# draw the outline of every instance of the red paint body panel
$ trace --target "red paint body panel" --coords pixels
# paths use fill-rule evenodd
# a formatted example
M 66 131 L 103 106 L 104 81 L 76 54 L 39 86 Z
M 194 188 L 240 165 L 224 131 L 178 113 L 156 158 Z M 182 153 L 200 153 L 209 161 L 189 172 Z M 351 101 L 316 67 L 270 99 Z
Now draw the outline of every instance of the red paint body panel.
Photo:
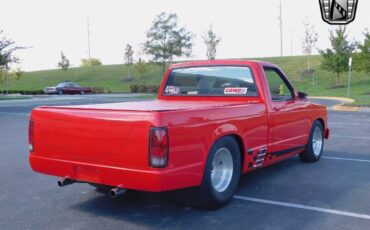
M 195 186 L 201 183 L 204 169 L 209 151 L 216 140 L 225 135 L 234 135 L 242 147 L 243 160 L 242 171 L 244 173 L 254 169 L 251 165 L 260 148 L 267 147 L 268 154 L 273 152 L 306 145 L 311 125 L 317 119 L 321 119 L 325 128 L 325 138 L 330 134 L 327 128 L 327 112 L 324 106 L 314 104 L 306 100 L 295 100 L 272 103 L 262 66 L 274 66 L 268 63 L 249 61 L 202 61 L 172 65 L 165 75 L 156 101 L 115 103 L 96 105 L 41 107 L 33 110 L 31 118 L 34 122 L 34 150 L 30 154 L 30 163 L 33 171 L 61 177 L 68 177 L 77 180 L 147 191 L 163 191 Z M 249 66 L 254 74 L 259 97 L 231 97 L 163 96 L 161 93 L 172 68 L 176 68 L 208 65 L 232 65 Z M 164 168 L 153 168 L 149 166 L 149 156 L 148 151 L 150 127 L 167 127 L 169 139 L 169 159 L 168 166 Z M 273 156 L 265 158 L 264 167 L 303 151 L 301 149 L 279 157 Z M 296 98 L 298 93 L 294 91 Z

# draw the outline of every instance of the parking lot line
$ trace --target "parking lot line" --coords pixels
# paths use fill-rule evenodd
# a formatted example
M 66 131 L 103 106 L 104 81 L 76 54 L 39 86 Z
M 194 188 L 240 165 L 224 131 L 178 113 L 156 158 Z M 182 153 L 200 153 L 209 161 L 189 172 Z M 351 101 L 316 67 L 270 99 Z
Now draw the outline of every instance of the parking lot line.
M 349 136 L 335 135 L 330 135 L 330 137 L 343 138 L 355 139 L 370 140 L 370 137 L 365 137 L 353 136 Z
M 28 116 L 31 114 L 27 113 L 19 113 L 5 112 L 0 112 L 0 114 L 13 115 L 19 115 Z
M 256 198 L 237 195 L 236 194 L 233 198 L 235 199 L 253 202 L 261 203 L 280 206 L 295 208 L 307 210 L 320 212 L 332 214 L 358 218 L 369 220 L 370 220 L 370 215 L 363 214 L 350 212 L 343 211 L 331 209 L 317 207 L 305 205 L 290 203 L 277 201 L 262 199 Z
M 326 156 L 324 157 L 320 157 L 323 159 L 338 160 L 349 161 L 362 162 L 366 163 L 370 163 L 370 160 L 361 159 L 349 158 L 332 157 L 326 157 Z
M 364 124 L 352 123 L 348 123 L 334 122 L 329 122 L 329 125 L 347 125 L 360 126 L 364 126 Z

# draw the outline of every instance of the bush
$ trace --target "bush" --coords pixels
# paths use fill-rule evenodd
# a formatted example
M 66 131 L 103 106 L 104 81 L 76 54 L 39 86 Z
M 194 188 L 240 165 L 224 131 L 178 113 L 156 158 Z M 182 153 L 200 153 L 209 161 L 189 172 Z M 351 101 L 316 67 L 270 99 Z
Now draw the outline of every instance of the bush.
M 10 94 L 15 94 L 30 95 L 37 95 L 44 94 L 43 90 L 8 90 L 9 95 Z M 4 93 L 8 92 L 5 90 L 4 89 Z
M 89 59 L 88 58 L 85 58 L 81 59 L 81 62 L 80 67 L 98 66 L 102 65 L 102 64 L 101 60 L 97 58 L 93 58 Z
M 143 93 L 148 91 L 148 87 L 145 85 L 139 85 L 138 88 L 138 92 Z
M 153 85 L 149 85 L 148 88 L 148 92 L 153 93 L 158 93 L 159 90 L 159 86 Z
M 157 85 L 138 85 L 134 84 L 136 85 L 130 85 L 130 91 L 133 93 L 157 93 L 159 90 L 159 86 Z
M 130 85 L 130 91 L 133 93 L 137 93 L 138 91 L 138 85 Z
M 105 92 L 105 91 L 104 87 L 92 87 L 91 89 L 93 94 L 104 94 Z

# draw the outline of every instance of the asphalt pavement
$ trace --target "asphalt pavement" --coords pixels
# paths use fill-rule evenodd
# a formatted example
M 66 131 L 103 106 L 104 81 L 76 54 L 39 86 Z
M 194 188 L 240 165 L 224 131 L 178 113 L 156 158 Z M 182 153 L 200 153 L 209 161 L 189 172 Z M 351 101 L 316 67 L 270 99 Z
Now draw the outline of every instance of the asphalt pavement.
M 61 188 L 57 186 L 57 178 L 35 173 L 28 166 L 27 133 L 29 113 L 35 106 L 118 102 L 139 99 L 124 97 L 83 95 L 41 98 L 12 101 L 0 101 L 0 229 L 172 229 L 321 229 L 369 229 L 370 223 L 370 113 L 329 111 L 329 125 L 331 129 L 331 138 L 325 144 L 323 157 L 319 162 L 310 164 L 301 162 L 297 156 L 272 166 L 242 176 L 236 195 L 229 205 L 216 211 L 199 210 L 176 203 L 167 193 L 146 193 L 142 192 L 130 193 L 118 199 L 113 199 L 99 192 L 87 184 L 75 184 Z M 333 102 L 321 101 L 331 106 Z

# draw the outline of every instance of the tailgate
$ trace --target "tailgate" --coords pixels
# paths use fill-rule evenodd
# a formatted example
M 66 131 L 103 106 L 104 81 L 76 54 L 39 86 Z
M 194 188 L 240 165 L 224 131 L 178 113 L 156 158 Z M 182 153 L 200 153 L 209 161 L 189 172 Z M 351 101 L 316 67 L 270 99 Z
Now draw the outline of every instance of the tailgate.
M 148 112 L 122 111 L 88 110 L 84 109 L 59 108 L 48 107 L 35 109 L 32 113 L 31 118 L 34 122 L 34 154 L 44 157 L 83 163 L 104 165 L 109 166 L 136 168 L 136 169 L 145 168 L 148 164 L 148 131 L 153 122 L 154 113 Z

